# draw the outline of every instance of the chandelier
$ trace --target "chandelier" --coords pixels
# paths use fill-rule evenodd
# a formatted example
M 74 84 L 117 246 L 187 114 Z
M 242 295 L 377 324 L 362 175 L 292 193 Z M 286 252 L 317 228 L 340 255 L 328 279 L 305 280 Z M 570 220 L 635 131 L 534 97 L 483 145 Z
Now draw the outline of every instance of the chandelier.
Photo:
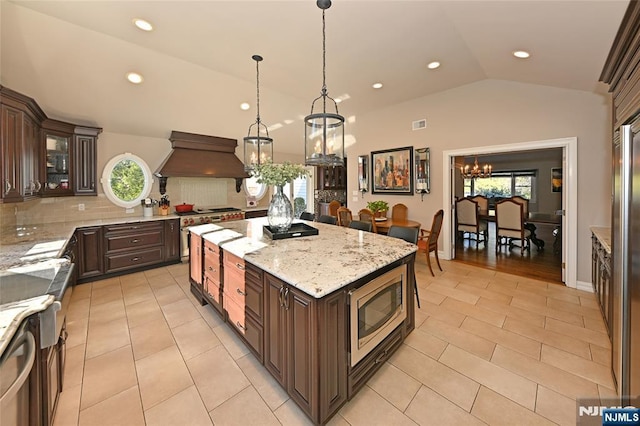
M 481 168 L 478 163 L 477 154 L 475 157 L 474 166 L 467 165 L 460 166 L 460 171 L 463 179 L 487 178 L 491 176 L 492 166 L 488 164 L 486 164 Z
M 259 80 L 259 62 L 264 59 L 259 55 L 253 55 L 252 59 L 256 61 L 257 102 L 256 104 L 257 112 L 256 122 L 250 125 L 248 132 L 248 136 L 244 138 L 244 159 L 245 171 L 253 171 L 257 165 L 272 161 L 273 155 L 273 139 L 269 137 L 267 126 L 261 122 L 260 113 Z M 252 135 L 252 130 L 255 127 L 256 134 Z M 260 134 L 263 128 L 264 133 Z
M 328 94 L 326 84 L 326 46 L 325 23 L 325 10 L 331 6 L 331 0 L 317 0 L 316 4 L 322 11 L 323 81 L 321 95 L 312 102 L 311 114 L 305 117 L 305 165 L 316 166 L 344 166 L 344 118 L 338 112 L 337 103 Z M 321 98 L 322 102 L 322 113 L 314 113 L 314 104 Z M 336 113 L 327 113 L 327 100 L 333 103 Z

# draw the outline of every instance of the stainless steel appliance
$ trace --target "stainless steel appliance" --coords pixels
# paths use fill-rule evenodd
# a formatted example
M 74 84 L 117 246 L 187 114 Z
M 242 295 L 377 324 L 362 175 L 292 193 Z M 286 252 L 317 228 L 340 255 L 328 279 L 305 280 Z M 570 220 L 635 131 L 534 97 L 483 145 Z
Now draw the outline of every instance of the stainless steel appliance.
M 350 365 L 354 366 L 374 349 L 406 319 L 407 315 L 406 303 L 407 291 L 407 265 L 402 265 L 349 292 L 350 317 Z
M 180 221 L 181 247 L 181 257 L 185 258 L 189 256 L 189 234 L 188 227 L 191 226 L 211 223 L 215 223 L 245 219 L 245 213 L 241 209 L 232 207 L 224 207 L 222 208 L 201 208 L 186 212 L 176 212 L 177 215 L 181 217 Z
M 35 363 L 36 345 L 34 336 L 28 329 L 28 322 L 24 321 L 0 359 L 0 425 L 15 425 L 20 426 L 24 425 L 37 424 L 37 420 L 31 418 L 31 405 L 33 401 L 30 397 L 30 392 L 37 392 L 37 389 L 30 389 L 30 376 Z
M 622 125 L 614 139 L 614 181 L 612 223 L 612 262 L 613 277 L 612 290 L 614 315 L 612 330 L 613 347 L 612 360 L 613 371 L 618 385 L 618 393 L 622 398 L 622 405 L 628 405 L 631 399 L 640 396 L 640 184 L 640 118 L 636 118 L 630 125 Z

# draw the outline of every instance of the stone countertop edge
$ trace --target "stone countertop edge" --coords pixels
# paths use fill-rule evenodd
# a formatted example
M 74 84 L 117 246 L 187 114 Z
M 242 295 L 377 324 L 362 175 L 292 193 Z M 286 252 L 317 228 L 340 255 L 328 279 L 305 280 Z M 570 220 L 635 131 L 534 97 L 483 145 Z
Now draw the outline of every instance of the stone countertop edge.
M 54 300 L 54 296 L 50 295 L 43 295 L 29 299 L 10 303 L 0 306 L 0 355 L 3 354 L 8 345 L 24 319 L 31 315 L 45 310 L 48 306 L 52 304 Z
M 591 226 L 590 229 L 593 234 L 603 246 L 608 254 L 611 254 L 612 249 L 611 248 L 611 227 L 605 227 Z
M 66 244 L 73 235 L 76 229 L 85 227 L 143 222 L 162 220 L 179 219 L 178 215 L 172 214 L 167 216 L 139 217 L 125 217 L 69 222 L 59 222 L 39 224 L 5 226 L 0 229 L 0 270 L 6 270 L 12 267 L 33 263 L 60 257 Z M 49 246 L 47 251 L 33 250 L 35 246 L 42 247 Z

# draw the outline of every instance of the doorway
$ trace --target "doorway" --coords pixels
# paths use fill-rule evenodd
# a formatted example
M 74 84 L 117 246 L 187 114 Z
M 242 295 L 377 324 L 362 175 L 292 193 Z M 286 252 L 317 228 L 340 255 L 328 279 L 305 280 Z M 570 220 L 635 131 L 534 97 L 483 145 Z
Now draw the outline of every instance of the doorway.
M 443 241 L 443 258 L 450 260 L 454 257 L 454 240 L 455 236 L 454 221 L 454 175 L 457 171 L 454 166 L 454 157 L 480 154 L 494 154 L 507 152 L 539 150 L 551 148 L 562 148 L 563 156 L 562 213 L 562 248 L 563 280 L 567 287 L 577 288 L 577 255 L 576 250 L 567 250 L 566 247 L 577 247 L 577 137 L 498 145 L 443 151 L 443 205 L 445 214 L 442 227 Z

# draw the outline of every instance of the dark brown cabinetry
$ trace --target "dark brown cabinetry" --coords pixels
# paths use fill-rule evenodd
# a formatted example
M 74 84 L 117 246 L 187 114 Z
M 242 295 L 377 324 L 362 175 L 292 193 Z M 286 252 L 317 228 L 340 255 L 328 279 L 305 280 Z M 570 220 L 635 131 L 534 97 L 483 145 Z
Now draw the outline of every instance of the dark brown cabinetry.
M 76 127 L 74 132 L 72 149 L 73 155 L 73 161 L 71 165 L 73 168 L 73 187 L 75 195 L 97 195 L 97 190 L 96 182 L 97 174 L 97 148 L 96 150 L 97 137 L 101 129 L 85 127 Z
M 118 275 L 136 270 L 148 269 L 153 267 L 180 262 L 179 251 L 179 223 L 177 219 L 162 220 L 81 228 L 77 229 L 75 235 L 78 242 L 78 282 L 86 282 L 92 279 L 99 279 Z
M 5 202 L 18 202 L 37 195 L 42 187 L 40 172 L 41 168 L 40 149 L 40 124 L 46 117 L 34 100 L 0 85 L 1 114 L 0 153 L 1 192 L 0 201 Z
M 347 183 L 346 170 L 346 166 L 330 167 L 322 167 L 318 166 L 316 169 L 316 189 L 321 190 L 342 189 L 346 189 Z M 346 165 L 346 158 L 345 163 Z
M 610 339 L 612 339 L 612 330 L 614 313 L 614 307 L 612 290 L 611 285 L 611 254 L 600 241 L 596 236 L 592 234 L 592 278 L 594 288 L 607 329 Z
M 103 251 L 102 244 L 103 240 L 102 235 L 102 226 L 79 228 L 75 234 L 78 244 L 78 260 L 77 264 L 78 268 L 78 280 L 82 280 L 100 276 L 104 274 Z

